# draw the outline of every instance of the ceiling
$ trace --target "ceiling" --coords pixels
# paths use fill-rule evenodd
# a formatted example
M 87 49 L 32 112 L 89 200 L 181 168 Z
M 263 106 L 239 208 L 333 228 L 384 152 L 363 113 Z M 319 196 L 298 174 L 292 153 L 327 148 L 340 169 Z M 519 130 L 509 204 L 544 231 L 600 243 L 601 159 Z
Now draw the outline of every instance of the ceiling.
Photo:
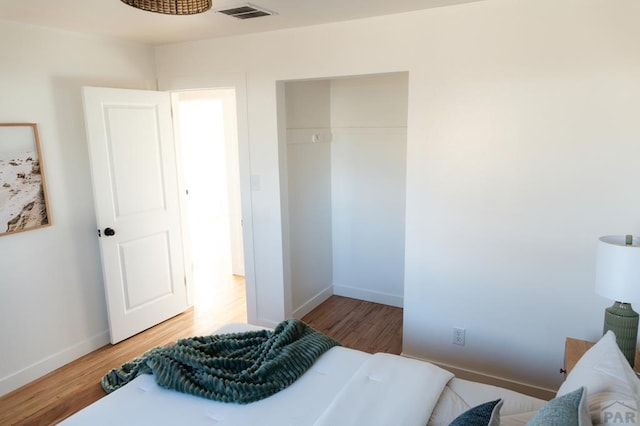
M 276 13 L 272 16 L 240 20 L 215 11 L 246 4 L 243 0 L 213 0 L 213 9 L 201 14 L 188 16 L 171 16 L 138 10 L 123 3 L 119 0 L 0 0 L 0 20 L 4 20 L 55 28 L 65 30 L 126 39 L 147 44 L 154 45 L 250 33 L 348 20 L 472 2 L 482 0 L 256 0 L 249 3 Z

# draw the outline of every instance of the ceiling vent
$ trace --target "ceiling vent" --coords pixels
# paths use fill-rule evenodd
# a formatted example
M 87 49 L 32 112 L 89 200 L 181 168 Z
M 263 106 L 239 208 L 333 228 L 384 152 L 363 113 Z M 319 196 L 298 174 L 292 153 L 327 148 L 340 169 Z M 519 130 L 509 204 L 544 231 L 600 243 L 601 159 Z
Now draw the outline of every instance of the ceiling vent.
M 261 17 L 275 15 L 276 13 L 247 3 L 247 4 L 225 9 L 217 10 L 217 12 L 225 14 L 234 17 L 238 19 L 248 19 Z

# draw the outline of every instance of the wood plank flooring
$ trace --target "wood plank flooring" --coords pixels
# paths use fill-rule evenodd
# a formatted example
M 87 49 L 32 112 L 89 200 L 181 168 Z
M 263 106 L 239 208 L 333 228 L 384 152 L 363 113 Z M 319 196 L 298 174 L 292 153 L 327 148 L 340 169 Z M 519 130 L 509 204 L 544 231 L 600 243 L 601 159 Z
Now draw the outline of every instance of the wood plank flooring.
M 0 398 L 0 425 L 48 425 L 55 424 L 105 395 L 99 384 L 101 378 L 109 369 L 117 367 L 155 346 L 173 343 L 179 338 L 206 334 L 226 323 L 233 322 L 246 322 L 246 313 L 244 297 L 244 281 L 226 287 L 225 293 L 212 296 L 219 305 L 194 306 L 184 313 L 116 345 L 107 345 L 19 389 Z M 344 346 L 368 352 L 387 352 L 399 354 L 402 346 L 402 309 L 337 296 L 333 296 L 302 319 L 311 326 L 339 340 Z
M 331 296 L 330 298 L 301 319 L 317 330 L 329 335 L 339 341 L 343 346 L 371 353 L 382 352 L 400 354 L 402 350 L 402 342 L 403 310 L 400 308 L 337 296 Z

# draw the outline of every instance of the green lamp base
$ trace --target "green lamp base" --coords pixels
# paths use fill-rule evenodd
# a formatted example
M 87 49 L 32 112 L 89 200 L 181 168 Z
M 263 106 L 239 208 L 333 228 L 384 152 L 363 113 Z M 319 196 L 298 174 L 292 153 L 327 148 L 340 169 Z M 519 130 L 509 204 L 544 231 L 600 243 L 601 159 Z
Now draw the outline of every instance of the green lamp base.
M 634 366 L 639 318 L 639 314 L 633 310 L 630 303 L 623 303 L 616 300 L 613 305 L 605 310 L 604 329 L 603 334 L 610 330 L 615 334 L 617 343 L 623 353 L 633 368 Z

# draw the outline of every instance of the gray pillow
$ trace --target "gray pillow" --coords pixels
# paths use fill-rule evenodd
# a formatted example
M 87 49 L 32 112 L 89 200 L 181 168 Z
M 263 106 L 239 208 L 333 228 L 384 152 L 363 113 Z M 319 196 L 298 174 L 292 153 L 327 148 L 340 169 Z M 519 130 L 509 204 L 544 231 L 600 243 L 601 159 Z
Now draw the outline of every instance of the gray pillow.
M 546 403 L 527 424 L 527 426 L 590 426 L 592 425 L 586 400 L 586 391 L 585 387 L 581 387 L 574 391 L 556 398 Z
M 466 411 L 454 419 L 448 426 L 499 426 L 500 422 L 500 413 L 499 413 L 503 403 L 502 399 L 491 401 L 472 408 Z

